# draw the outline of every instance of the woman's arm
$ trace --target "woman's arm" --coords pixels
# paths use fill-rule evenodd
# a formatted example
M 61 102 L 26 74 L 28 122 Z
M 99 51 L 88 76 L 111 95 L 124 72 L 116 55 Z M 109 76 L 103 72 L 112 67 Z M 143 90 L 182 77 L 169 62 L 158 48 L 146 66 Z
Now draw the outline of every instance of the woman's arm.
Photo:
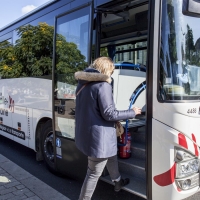
M 111 84 L 110 86 L 107 82 L 103 83 L 99 89 L 98 98 L 98 102 L 101 114 L 104 119 L 108 121 L 116 121 L 130 119 L 135 117 L 135 113 L 134 110 L 121 110 L 123 111 L 116 110 L 115 105 L 113 99 Z

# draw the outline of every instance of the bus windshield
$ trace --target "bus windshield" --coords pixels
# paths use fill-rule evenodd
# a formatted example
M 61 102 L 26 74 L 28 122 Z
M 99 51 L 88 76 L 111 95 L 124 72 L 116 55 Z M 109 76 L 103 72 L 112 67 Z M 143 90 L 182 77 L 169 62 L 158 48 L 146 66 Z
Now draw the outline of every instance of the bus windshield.
M 187 16 L 183 14 L 183 0 L 162 0 L 162 10 L 161 33 L 159 72 L 159 79 L 158 98 L 163 101 L 170 100 L 200 100 L 200 26 L 197 25 L 200 24 L 200 18 L 196 17 Z

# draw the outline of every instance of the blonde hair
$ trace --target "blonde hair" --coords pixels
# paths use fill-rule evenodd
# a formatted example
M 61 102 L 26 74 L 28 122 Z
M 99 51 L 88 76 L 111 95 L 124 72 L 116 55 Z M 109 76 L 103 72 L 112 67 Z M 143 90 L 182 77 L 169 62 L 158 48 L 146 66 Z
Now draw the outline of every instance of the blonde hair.
M 110 76 L 113 71 L 115 67 L 113 61 L 108 57 L 100 57 L 94 60 L 94 61 L 90 67 L 95 69 L 99 71 L 100 73 Z

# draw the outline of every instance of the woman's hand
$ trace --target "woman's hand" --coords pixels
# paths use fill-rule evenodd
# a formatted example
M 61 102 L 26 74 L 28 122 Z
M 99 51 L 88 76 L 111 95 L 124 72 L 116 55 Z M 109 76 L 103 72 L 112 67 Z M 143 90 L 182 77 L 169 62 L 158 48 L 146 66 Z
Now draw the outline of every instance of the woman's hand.
M 137 107 L 134 107 L 132 108 L 135 113 L 135 115 L 141 114 L 141 109 Z

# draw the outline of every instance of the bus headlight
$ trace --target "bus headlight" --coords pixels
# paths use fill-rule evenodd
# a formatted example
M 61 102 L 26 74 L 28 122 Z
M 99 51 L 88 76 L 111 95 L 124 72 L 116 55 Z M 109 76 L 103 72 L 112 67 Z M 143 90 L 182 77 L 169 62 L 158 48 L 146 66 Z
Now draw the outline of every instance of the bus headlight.
M 176 148 L 175 146 L 175 153 L 176 171 L 176 178 L 184 178 L 199 172 L 199 169 L 200 163 L 197 157 L 196 157 L 189 152 L 180 148 Z
M 197 159 L 193 159 L 188 161 L 177 163 L 176 178 L 181 178 L 186 177 L 193 174 L 198 172 L 199 170 L 199 160 Z
M 195 187 L 198 187 L 199 185 L 199 173 L 197 173 L 189 177 L 180 179 L 176 179 L 175 181 L 177 186 L 182 190 L 186 190 L 191 189 Z
M 179 181 L 179 186 L 182 188 L 180 189 L 186 190 L 190 188 L 191 184 L 191 180 L 189 179 L 185 179 L 187 180 Z
M 195 187 L 199 186 L 199 178 L 200 161 L 196 156 L 185 150 L 180 148 L 175 147 L 175 153 L 176 171 L 176 176 L 175 181 L 177 186 L 182 190 L 188 190 Z

